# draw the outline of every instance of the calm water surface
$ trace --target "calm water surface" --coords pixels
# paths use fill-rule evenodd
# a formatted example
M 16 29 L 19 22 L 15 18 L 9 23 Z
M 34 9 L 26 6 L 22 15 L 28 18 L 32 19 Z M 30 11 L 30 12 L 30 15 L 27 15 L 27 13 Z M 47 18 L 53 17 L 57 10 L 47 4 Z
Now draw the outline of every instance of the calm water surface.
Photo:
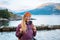
M 35 38 L 37 39 L 35 40 L 60 40 L 60 30 L 58 28 L 57 30 L 53 30 L 47 31 L 46 30 L 42 31 L 37 31 L 37 34 Z M 15 32 L 0 32 L 0 40 L 17 40 L 17 37 L 15 36 Z
M 60 25 L 60 15 L 32 15 L 32 19 L 33 18 L 37 20 L 32 20 L 34 25 L 38 25 L 36 26 L 40 25 L 39 26 L 43 24 L 46 25 Z M 9 26 L 18 26 L 16 25 L 20 24 L 21 20 L 17 21 L 11 21 L 9 22 Z

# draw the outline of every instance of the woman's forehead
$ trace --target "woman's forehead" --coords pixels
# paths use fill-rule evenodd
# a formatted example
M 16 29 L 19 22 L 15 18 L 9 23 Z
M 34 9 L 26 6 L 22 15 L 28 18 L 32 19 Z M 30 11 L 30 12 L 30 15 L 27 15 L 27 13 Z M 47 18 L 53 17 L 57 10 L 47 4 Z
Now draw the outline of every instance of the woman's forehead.
M 30 16 L 24 16 L 27 17 L 32 17 Z

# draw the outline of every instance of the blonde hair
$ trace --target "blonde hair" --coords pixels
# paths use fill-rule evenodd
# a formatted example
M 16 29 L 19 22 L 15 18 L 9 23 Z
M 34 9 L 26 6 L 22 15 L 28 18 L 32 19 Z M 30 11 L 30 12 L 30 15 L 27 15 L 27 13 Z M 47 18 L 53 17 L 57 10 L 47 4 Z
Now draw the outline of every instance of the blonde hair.
M 22 18 L 21 27 L 23 31 L 26 31 L 27 29 L 26 22 L 26 18 L 24 17 L 28 16 L 32 17 L 31 16 L 30 12 L 26 12 Z
M 23 31 L 26 31 L 27 27 L 26 28 L 26 24 L 25 20 L 26 22 L 25 16 L 23 16 L 21 24 L 21 27 Z

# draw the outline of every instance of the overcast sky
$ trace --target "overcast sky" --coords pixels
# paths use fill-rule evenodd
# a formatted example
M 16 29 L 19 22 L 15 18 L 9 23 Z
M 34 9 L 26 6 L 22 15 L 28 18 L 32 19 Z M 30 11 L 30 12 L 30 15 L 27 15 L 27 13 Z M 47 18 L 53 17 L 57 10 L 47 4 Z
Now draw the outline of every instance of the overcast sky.
M 41 5 L 41 4 L 53 2 L 51 3 L 60 3 L 60 0 L 0 0 L 0 7 L 8 8 L 8 9 L 19 12 L 20 11 L 26 10 L 30 10 L 35 8 Z

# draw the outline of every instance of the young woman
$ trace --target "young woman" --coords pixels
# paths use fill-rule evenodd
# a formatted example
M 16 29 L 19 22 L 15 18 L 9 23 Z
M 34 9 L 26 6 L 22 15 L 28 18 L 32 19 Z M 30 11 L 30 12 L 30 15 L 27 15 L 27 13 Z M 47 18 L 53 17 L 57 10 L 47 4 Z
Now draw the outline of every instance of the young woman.
M 31 20 L 30 22 L 31 16 L 32 15 L 28 12 L 26 12 L 23 17 L 22 22 L 20 23 L 16 29 L 16 36 L 17 36 L 19 40 L 33 40 L 33 39 L 36 34 L 36 26 L 35 28 L 33 24 Z

